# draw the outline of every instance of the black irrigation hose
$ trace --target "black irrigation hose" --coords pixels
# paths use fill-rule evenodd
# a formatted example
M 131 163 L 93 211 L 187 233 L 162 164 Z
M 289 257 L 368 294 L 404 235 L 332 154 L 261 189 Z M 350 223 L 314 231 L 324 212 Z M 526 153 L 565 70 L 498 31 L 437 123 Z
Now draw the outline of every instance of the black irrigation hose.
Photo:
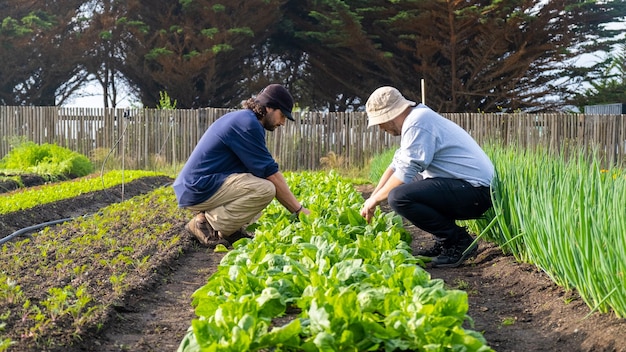
M 16 237 L 19 237 L 30 232 L 32 232 L 47 226 L 55 225 L 61 223 L 71 221 L 78 217 L 70 217 L 72 218 L 67 218 L 45 222 L 40 224 L 34 225 L 18 230 L 7 236 L 0 239 L 0 245 L 1 245 L 11 240 Z M 172 182 L 168 182 L 161 187 L 166 187 L 174 183 Z M 79 217 L 87 217 L 95 215 L 94 213 L 90 215 L 86 214 Z
M 66 218 L 64 219 L 55 220 L 23 228 L 1 239 L 0 240 L 0 245 L 4 244 L 4 243 L 9 241 L 16 237 L 18 237 L 30 232 L 35 231 L 44 227 L 61 223 L 73 220 L 75 218 Z
M 45 227 L 62 223 L 74 220 L 81 217 L 85 218 L 86 217 L 93 216 L 98 213 L 93 214 L 88 214 L 76 217 L 67 218 L 55 220 L 50 221 L 20 229 L 5 237 L 0 239 L 0 245 L 4 244 L 4 243 L 9 241 L 16 237 L 19 237 L 26 234 L 40 229 Z

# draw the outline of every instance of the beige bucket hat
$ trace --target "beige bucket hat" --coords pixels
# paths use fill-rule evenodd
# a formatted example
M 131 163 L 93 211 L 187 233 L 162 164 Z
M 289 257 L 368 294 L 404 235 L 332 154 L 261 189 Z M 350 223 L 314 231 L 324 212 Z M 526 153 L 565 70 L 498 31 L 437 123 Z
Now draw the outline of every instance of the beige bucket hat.
M 377 89 L 371 94 L 366 103 L 366 112 L 368 116 L 368 127 L 378 125 L 392 120 L 398 116 L 408 107 L 417 105 L 414 101 L 407 100 L 396 88 L 388 86 L 384 86 Z

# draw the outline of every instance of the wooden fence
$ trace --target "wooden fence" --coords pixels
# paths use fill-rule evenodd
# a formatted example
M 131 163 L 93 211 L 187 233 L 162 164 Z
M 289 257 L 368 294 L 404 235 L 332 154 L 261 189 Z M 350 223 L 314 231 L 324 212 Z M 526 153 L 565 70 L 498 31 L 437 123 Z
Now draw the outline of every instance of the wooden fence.
M 37 143 L 54 143 L 94 158 L 105 154 L 123 162 L 127 169 L 152 169 L 156 166 L 171 164 L 176 165 L 185 161 L 208 126 L 229 110 L 210 108 L 194 110 L 120 109 L 40 107 L 16 107 L 0 106 L 0 158 L 7 154 L 15 141 L 28 140 Z M 582 148 L 598 152 L 606 163 L 621 166 L 626 163 L 626 115 L 542 114 L 503 114 L 456 113 L 443 115 L 465 128 L 480 144 L 493 142 L 522 147 L 543 146 L 556 153 L 565 153 Z M 342 113 L 303 112 L 294 114 L 295 122 L 287 121 L 286 125 L 266 134 L 268 147 L 283 170 L 318 169 L 323 166 L 321 159 L 328 156 L 332 166 L 363 167 L 375 155 L 399 145 L 399 137 L 393 137 L 377 128 L 367 128 L 366 114 L 360 112 Z

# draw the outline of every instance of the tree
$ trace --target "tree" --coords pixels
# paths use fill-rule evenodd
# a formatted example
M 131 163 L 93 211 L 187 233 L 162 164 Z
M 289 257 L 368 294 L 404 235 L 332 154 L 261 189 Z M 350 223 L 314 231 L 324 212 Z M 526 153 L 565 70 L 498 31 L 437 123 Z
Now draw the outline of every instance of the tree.
M 595 105 L 619 103 L 626 104 L 626 45 L 621 45 L 621 51 L 608 56 L 607 59 L 599 63 L 599 66 L 605 68 L 600 71 L 602 75 L 592 78 L 589 83 L 591 87 L 587 89 L 582 93 L 576 94 L 572 101 L 578 107 L 580 111 L 583 111 L 585 105 Z
M 3 22 L 0 28 L 0 102 L 4 104 L 27 104 L 50 105 L 61 102 L 88 80 L 97 79 L 105 91 L 105 106 L 115 106 L 119 82 L 137 91 L 145 107 L 157 106 L 160 92 L 167 92 L 181 108 L 214 107 L 234 107 L 270 82 L 281 82 L 289 87 L 300 106 L 335 111 L 362 109 L 370 93 L 380 85 L 394 85 L 414 100 L 420 97 L 420 80 L 426 80 L 426 103 L 438 111 L 550 110 L 566 104 L 574 94 L 570 82 L 580 82 L 601 67 L 577 68 L 571 59 L 584 53 L 609 50 L 618 31 L 602 27 L 626 14 L 626 1 L 530 0 L 305 0 L 180 0 L 130 1 L 108 0 L 9 0 L 0 3 Z M 559 100 L 547 100 L 546 95 L 559 96 Z
M 255 49 L 261 46 L 281 14 L 280 7 L 284 1 L 276 0 L 235 0 L 224 2 L 213 0 L 182 0 L 178 2 L 163 0 L 148 3 L 135 0 L 129 2 L 129 20 L 143 23 L 150 29 L 145 32 L 133 31 L 123 72 L 140 91 L 144 106 L 155 106 L 159 99 L 158 92 L 165 91 L 177 101 L 180 108 L 195 108 L 207 106 L 236 106 L 245 98 L 249 97 L 249 91 L 242 86 L 242 73 L 248 69 L 241 66 L 252 56 Z
M 296 51 L 297 55 L 307 57 L 298 76 L 298 84 L 303 94 L 301 100 L 304 105 L 314 109 L 326 109 L 330 111 L 354 110 L 363 105 L 368 94 L 381 83 L 390 84 L 401 78 L 400 73 L 388 57 L 388 52 L 382 51 L 367 27 L 371 15 L 380 1 L 291 1 L 285 9 L 285 18 L 281 23 L 280 29 L 271 40 L 276 43 L 281 43 L 282 52 L 290 49 Z
M 116 107 L 119 98 L 118 91 L 120 86 L 126 86 L 132 91 L 135 87 L 122 72 L 127 60 L 131 38 L 130 33 L 134 31 L 143 32 L 147 31 L 147 26 L 141 22 L 128 21 L 129 9 L 128 3 L 115 0 L 92 0 L 85 3 L 81 8 L 81 36 L 80 45 L 85 57 L 85 69 L 90 78 L 97 80 L 103 91 L 104 107 Z
M 353 92 L 361 103 L 377 85 L 392 84 L 416 99 L 420 80 L 425 78 L 427 103 L 432 107 L 443 112 L 465 111 L 532 110 L 546 110 L 556 108 L 564 102 L 551 102 L 543 99 L 548 94 L 565 95 L 569 91 L 564 82 L 558 84 L 558 79 L 565 77 L 575 78 L 581 75 L 568 60 L 586 52 L 609 49 L 616 32 L 602 28 L 602 24 L 619 18 L 626 10 L 625 1 L 602 2 L 556 1 L 474 1 L 460 0 L 404 1 L 325 0 L 307 2 L 309 10 L 304 17 L 293 10 L 289 16 L 296 24 L 292 37 L 306 40 L 300 44 L 300 49 L 311 57 L 309 70 L 313 73 L 326 73 L 327 83 L 336 92 Z
M 2 25 L 0 29 L 0 61 L 2 65 L 0 69 L 0 100 L 1 104 L 22 105 L 55 105 L 59 89 L 61 100 L 71 91 L 77 88 L 82 82 L 79 73 L 81 69 L 81 53 L 73 50 L 76 46 L 73 19 L 76 15 L 76 10 L 82 1 L 75 0 L 65 1 L 48 1 L 43 4 L 36 0 L 22 1 L 12 0 L 0 5 Z

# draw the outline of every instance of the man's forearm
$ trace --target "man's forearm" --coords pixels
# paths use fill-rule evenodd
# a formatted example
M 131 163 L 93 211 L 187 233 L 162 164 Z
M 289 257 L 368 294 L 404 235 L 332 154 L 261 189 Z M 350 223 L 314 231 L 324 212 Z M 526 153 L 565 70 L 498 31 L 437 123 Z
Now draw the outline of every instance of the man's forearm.
M 276 191 L 276 199 L 289 211 L 293 213 L 299 211 L 302 205 L 296 198 L 291 191 L 284 177 L 281 172 L 277 172 L 266 179 L 274 184 Z

